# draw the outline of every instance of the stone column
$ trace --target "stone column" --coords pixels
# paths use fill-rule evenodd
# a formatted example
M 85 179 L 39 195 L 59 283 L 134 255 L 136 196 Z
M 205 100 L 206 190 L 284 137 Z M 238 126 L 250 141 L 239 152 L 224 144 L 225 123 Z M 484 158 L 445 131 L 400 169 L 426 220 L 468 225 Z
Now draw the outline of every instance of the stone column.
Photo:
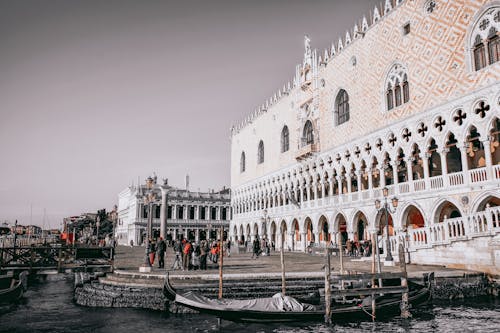
M 196 228 L 195 231 L 195 242 L 198 243 L 199 243 L 200 239 L 200 234 L 199 236 L 200 232 L 199 228 Z
M 380 188 L 384 188 L 386 185 L 386 181 L 385 168 L 382 166 L 380 169 Z
M 486 168 L 487 179 L 489 180 L 493 180 L 492 165 L 492 160 L 491 151 L 490 140 L 488 137 L 486 140 L 482 141 L 484 149 L 485 156 Z
M 447 161 L 446 156 L 449 151 L 449 148 L 443 148 L 441 153 L 440 155 L 442 171 L 443 184 L 445 188 L 447 187 L 449 182 L 448 179 L 448 172 Z
M 307 233 L 301 233 L 302 241 L 303 251 L 306 252 L 307 250 Z
M 399 186 L 398 171 L 398 167 L 396 162 L 395 160 L 392 164 L 393 172 L 394 194 L 399 194 Z
M 288 240 L 287 238 L 286 240 L 287 236 L 285 232 L 284 234 L 285 239 L 284 244 L 286 250 L 288 246 L 292 252 L 293 250 L 294 252 L 296 243 L 295 238 L 295 233 L 293 232 L 289 232 L 288 235 Z M 281 238 L 281 234 L 280 232 L 280 236 Z
M 409 157 L 407 160 L 407 168 L 406 166 L 407 172 L 407 177 L 408 183 L 410 187 L 410 192 L 414 191 L 413 182 L 413 162 L 414 158 L 413 157 Z
M 424 178 L 425 184 L 425 188 L 428 189 L 430 188 L 430 181 L 429 162 L 430 154 L 426 152 L 422 158 L 423 166 Z
M 373 198 L 373 171 L 371 167 L 368 172 L 368 188 L 370 192 L 370 198 Z
M 167 192 L 165 188 L 161 187 L 160 186 L 162 196 L 160 210 L 160 236 L 164 239 L 166 239 L 167 215 L 167 211 L 168 209 L 167 202 Z
M 346 178 L 347 184 L 347 192 L 349 196 L 352 192 L 352 178 L 350 173 L 348 173 Z
M 361 192 L 363 190 L 362 185 L 362 172 L 360 169 L 357 173 L 358 192 Z

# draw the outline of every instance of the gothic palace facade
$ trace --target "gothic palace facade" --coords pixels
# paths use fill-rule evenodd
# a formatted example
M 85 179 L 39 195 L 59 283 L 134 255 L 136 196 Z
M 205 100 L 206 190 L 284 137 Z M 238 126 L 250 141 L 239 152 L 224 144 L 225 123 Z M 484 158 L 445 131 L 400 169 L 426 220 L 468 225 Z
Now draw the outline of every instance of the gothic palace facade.
M 375 200 L 387 201 L 392 209 L 387 218 L 390 248 L 396 253 L 401 242 L 408 248 L 407 260 L 416 263 L 439 264 L 498 272 L 500 265 L 500 142 L 500 1 L 484 0 L 437 1 L 421 0 L 388 0 L 372 11 L 369 20 L 365 17 L 329 48 L 323 51 L 311 50 L 309 38 L 305 37 L 304 61 L 296 67 L 294 78 L 242 122 L 231 129 L 231 180 L 233 216 L 230 227 L 230 236 L 235 242 L 264 237 L 274 240 L 279 248 L 283 234 L 285 249 L 303 252 L 309 245 L 320 246 L 342 239 L 363 240 L 376 233 L 386 236 L 386 214 L 375 207 Z M 395 212 L 391 203 L 393 196 L 400 200 Z M 387 189 L 388 195 L 383 197 L 383 188 Z
M 222 225 L 227 231 L 231 217 L 230 194 L 229 188 L 216 192 L 199 192 L 189 191 L 187 186 L 183 189 L 170 186 L 165 182 L 163 185 L 157 184 L 156 176 L 147 178 L 146 184 L 138 186 L 129 186 L 119 193 L 118 216 L 115 236 L 119 245 L 141 245 L 145 240 L 148 221 L 148 213 L 152 211 L 153 236 L 161 236 L 167 240 L 175 240 L 185 238 L 198 242 L 205 239 L 219 239 L 219 230 Z M 148 208 L 151 203 L 151 210 Z

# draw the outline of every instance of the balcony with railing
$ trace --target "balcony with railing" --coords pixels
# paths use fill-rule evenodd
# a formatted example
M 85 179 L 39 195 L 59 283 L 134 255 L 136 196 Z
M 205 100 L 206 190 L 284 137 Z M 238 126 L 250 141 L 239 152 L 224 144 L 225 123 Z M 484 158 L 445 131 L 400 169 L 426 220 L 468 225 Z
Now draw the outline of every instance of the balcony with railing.
M 315 143 L 308 143 L 310 144 L 305 144 L 300 148 L 299 149 L 296 154 L 296 160 L 298 160 L 298 161 L 306 159 L 310 157 L 315 153 L 318 152 L 318 145 Z
M 416 194 L 426 194 L 426 192 L 435 192 L 440 194 L 443 191 L 453 190 L 462 188 L 466 191 L 469 184 L 482 182 L 483 183 L 492 182 L 492 185 L 498 184 L 500 177 L 500 165 L 496 165 L 491 168 L 490 176 L 488 176 L 488 171 L 486 167 L 469 170 L 466 172 L 458 172 L 431 177 L 427 179 L 418 179 L 411 181 L 401 182 L 396 185 L 386 185 L 389 191 L 389 196 L 397 196 L 402 200 Z M 382 197 L 382 186 L 374 188 L 346 193 L 329 195 L 328 190 L 323 198 L 315 198 L 302 201 L 299 200 L 300 208 L 306 210 L 310 209 L 325 208 L 333 206 L 341 206 L 345 204 L 350 205 L 353 201 L 360 205 L 366 204 L 373 205 L 373 198 L 378 198 Z M 442 235 L 444 232 L 442 226 L 436 226 L 427 231 L 427 242 L 432 241 L 438 242 L 448 239 Z M 274 215 L 287 213 L 288 214 L 293 214 L 299 211 L 299 208 L 290 202 L 288 205 L 280 206 L 280 209 L 273 210 Z M 261 217 L 263 208 L 262 209 L 236 214 L 235 217 L 240 218 L 250 218 Z M 307 145 L 305 151 L 312 151 L 311 145 Z M 459 227 L 451 224 L 450 229 L 455 230 Z M 454 231 L 455 235 L 459 236 L 463 234 L 458 231 Z M 482 232 L 479 225 L 476 229 Z M 423 240 L 416 243 L 421 245 Z

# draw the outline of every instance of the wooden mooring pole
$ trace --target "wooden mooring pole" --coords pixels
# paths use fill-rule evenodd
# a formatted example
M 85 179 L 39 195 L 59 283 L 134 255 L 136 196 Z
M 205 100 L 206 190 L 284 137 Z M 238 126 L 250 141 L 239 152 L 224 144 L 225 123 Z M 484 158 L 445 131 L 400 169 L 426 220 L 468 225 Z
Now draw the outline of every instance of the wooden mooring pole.
M 401 278 L 401 287 L 408 288 L 407 273 L 406 264 L 405 259 L 404 248 L 403 244 L 399 244 L 399 255 L 400 267 L 403 274 Z M 402 293 L 402 299 L 400 307 L 401 309 L 401 317 L 405 319 L 413 317 L 409 311 L 409 307 L 408 292 L 406 291 Z
M 223 295 L 223 253 L 224 255 L 223 246 L 223 226 L 221 226 L 220 229 L 220 252 L 219 271 L 219 291 L 218 298 L 221 299 L 222 299 Z
M 330 276 L 331 272 L 330 259 L 330 249 L 327 245 L 325 248 L 325 319 L 324 317 L 326 325 L 327 324 L 331 324 L 331 289 Z
M 371 273 L 375 275 L 376 265 L 376 259 L 375 255 L 376 251 L 376 245 L 377 247 L 376 240 L 377 235 L 376 233 L 372 233 L 372 260 Z M 371 298 L 372 316 L 372 321 L 375 321 L 376 317 L 376 305 L 375 294 L 371 294 L 372 300 Z M 373 278 L 371 282 L 372 284 L 372 288 L 375 288 L 375 278 Z
M 286 285 L 285 270 L 284 251 L 284 244 L 285 232 L 282 232 L 281 235 L 281 241 L 280 258 L 281 262 L 282 278 L 282 295 L 285 296 L 286 292 Z

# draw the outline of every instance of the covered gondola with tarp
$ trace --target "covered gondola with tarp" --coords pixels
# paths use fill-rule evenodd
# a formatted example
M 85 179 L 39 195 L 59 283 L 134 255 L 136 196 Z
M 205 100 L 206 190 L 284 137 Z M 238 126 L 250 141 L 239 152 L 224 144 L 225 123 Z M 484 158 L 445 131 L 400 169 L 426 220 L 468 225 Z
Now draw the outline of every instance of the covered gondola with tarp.
M 292 297 L 277 294 L 272 297 L 242 300 L 226 299 L 211 299 L 191 291 L 180 293 L 171 285 L 167 274 L 163 290 L 164 294 L 170 301 L 174 301 L 178 304 L 199 312 L 216 316 L 222 319 L 239 322 L 285 322 L 320 321 L 324 319 L 325 309 L 322 305 L 317 306 L 300 302 Z M 350 302 L 334 301 L 331 310 L 331 317 L 333 321 L 358 320 L 371 320 L 372 305 L 372 296 L 368 296 L 361 299 L 355 299 Z M 394 295 L 375 296 L 377 317 L 397 315 L 400 311 L 401 295 Z M 430 298 L 430 286 L 410 283 L 408 302 L 413 306 L 426 301 Z

